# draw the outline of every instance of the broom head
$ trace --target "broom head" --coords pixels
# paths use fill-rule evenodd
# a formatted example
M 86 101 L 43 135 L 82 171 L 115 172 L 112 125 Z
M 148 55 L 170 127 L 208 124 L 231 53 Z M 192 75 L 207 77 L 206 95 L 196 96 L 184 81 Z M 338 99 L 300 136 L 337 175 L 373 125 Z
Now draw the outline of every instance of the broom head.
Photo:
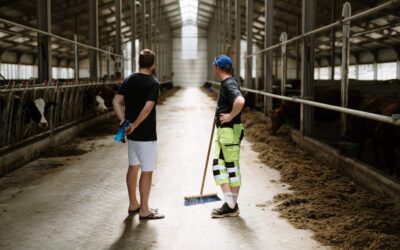
M 191 196 L 184 197 L 184 205 L 187 206 L 193 205 L 202 204 L 210 202 L 220 201 L 221 200 L 217 195 L 217 193 L 213 193 L 211 194 L 207 194 Z

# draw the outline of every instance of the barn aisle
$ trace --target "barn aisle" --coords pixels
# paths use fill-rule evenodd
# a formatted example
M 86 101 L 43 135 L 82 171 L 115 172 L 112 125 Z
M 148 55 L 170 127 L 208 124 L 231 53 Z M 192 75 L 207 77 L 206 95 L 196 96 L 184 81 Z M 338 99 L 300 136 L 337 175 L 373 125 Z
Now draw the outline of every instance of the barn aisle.
M 219 202 L 187 207 L 183 206 L 183 196 L 196 194 L 199 190 L 200 180 L 210 131 L 215 102 L 198 88 L 183 88 L 158 108 L 158 124 L 159 146 L 158 169 L 155 173 L 150 206 L 159 208 L 160 212 L 167 216 L 164 220 L 157 221 L 139 222 L 138 216 L 127 216 L 128 205 L 125 184 L 125 177 L 127 162 L 127 146 L 114 143 L 111 136 L 102 137 L 90 142 L 81 141 L 93 148 L 89 153 L 79 156 L 59 158 L 41 158 L 0 179 L 0 249 L 252 249 L 314 249 L 323 247 L 313 239 L 310 231 L 296 229 L 283 219 L 273 209 L 273 196 L 280 193 L 289 192 L 284 184 L 279 182 L 279 172 L 264 165 L 257 160 L 257 154 L 251 150 L 249 143 L 245 139 L 242 148 L 242 164 L 243 186 L 239 200 L 241 215 L 235 218 L 211 219 L 209 215 L 212 208 L 222 205 Z M 205 193 L 219 191 L 213 181 L 209 170 Z M 44 164 L 51 166 L 38 173 L 37 167 Z M 59 160 L 64 162 L 62 167 L 56 167 Z

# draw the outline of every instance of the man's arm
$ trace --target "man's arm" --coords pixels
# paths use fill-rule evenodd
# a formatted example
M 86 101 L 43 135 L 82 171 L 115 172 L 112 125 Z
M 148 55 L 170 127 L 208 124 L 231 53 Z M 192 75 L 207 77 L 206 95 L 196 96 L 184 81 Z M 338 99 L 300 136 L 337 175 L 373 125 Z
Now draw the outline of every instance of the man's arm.
M 124 96 L 119 94 L 116 94 L 113 100 L 113 107 L 116 114 L 118 118 L 121 122 L 124 121 L 125 118 L 124 113 L 124 108 L 123 110 L 124 104 Z
M 229 122 L 240 113 L 243 108 L 245 103 L 245 99 L 241 96 L 237 96 L 235 99 L 234 104 L 233 102 L 232 110 L 230 113 L 226 114 L 222 113 L 220 114 L 220 118 L 221 124 L 227 123 Z
M 127 128 L 126 133 L 126 134 L 130 134 L 146 119 L 154 107 L 155 106 L 155 102 L 153 101 L 147 101 L 144 106 L 136 120 L 132 123 L 131 124 L 129 128 Z

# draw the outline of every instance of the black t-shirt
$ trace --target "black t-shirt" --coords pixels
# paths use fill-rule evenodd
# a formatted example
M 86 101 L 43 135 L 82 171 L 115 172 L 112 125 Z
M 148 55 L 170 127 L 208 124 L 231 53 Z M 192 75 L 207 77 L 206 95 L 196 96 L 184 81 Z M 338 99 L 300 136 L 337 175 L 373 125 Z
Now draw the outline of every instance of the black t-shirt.
M 117 93 L 124 96 L 125 104 L 125 119 L 129 119 L 132 123 L 136 120 L 145 105 L 146 101 L 152 101 L 157 102 L 159 94 L 159 81 L 155 78 L 153 76 L 140 73 L 133 73 L 124 80 Z M 156 125 L 156 105 L 145 120 L 135 129 L 133 133 L 127 136 L 129 140 L 140 141 L 152 141 L 157 140 Z
M 230 77 L 221 82 L 221 85 L 218 98 L 216 111 L 215 118 L 217 121 L 217 126 L 221 128 L 221 123 L 219 117 L 221 113 L 230 113 L 232 110 L 233 104 L 235 100 L 238 96 L 242 96 L 239 85 L 237 81 L 234 77 Z M 232 119 L 231 122 L 223 124 L 222 126 L 225 127 L 233 127 L 233 124 L 240 124 L 241 122 L 241 111 L 237 116 Z

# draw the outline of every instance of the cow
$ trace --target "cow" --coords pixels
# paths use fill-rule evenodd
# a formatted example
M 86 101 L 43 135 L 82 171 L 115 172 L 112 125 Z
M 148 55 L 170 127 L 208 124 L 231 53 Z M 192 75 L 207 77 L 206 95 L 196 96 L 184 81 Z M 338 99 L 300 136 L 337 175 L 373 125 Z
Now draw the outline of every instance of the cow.
M 17 134 L 16 128 L 20 125 L 24 129 L 23 136 L 26 136 L 29 130 L 31 130 L 35 125 L 41 129 L 48 129 L 48 121 L 46 116 L 50 107 L 58 105 L 53 101 L 46 102 L 42 97 L 32 99 L 34 98 L 27 98 L 24 102 L 20 96 L 13 95 L 8 97 L 2 96 L 1 101 L 0 109 L 1 127 L 7 128 L 7 124 L 11 125 L 12 136 L 16 136 Z
M 397 164 L 400 164 L 396 160 L 396 149 L 400 149 L 400 127 L 384 123 L 369 119 L 359 117 L 349 116 L 348 119 L 348 125 L 345 137 L 341 140 L 356 143 L 360 143 L 360 148 L 357 157 L 359 159 L 364 148 L 364 145 L 367 140 L 371 139 L 372 143 L 375 162 L 382 171 L 386 171 L 391 175 L 395 174 Z M 372 113 L 389 116 L 400 113 L 400 101 L 396 99 L 378 96 L 371 96 L 366 97 L 360 108 L 360 110 Z
M 48 122 L 45 115 L 47 114 L 50 107 L 53 106 L 57 106 L 56 102 L 52 101 L 46 103 L 44 99 L 42 98 L 37 98 L 29 101 L 24 104 L 25 118 L 25 123 L 33 122 L 33 123 L 38 125 L 41 128 L 47 128 L 48 126 Z
M 280 128 L 286 121 L 290 120 L 294 120 L 298 125 L 300 120 L 300 104 L 295 102 L 283 101 L 281 106 L 274 109 L 271 114 L 271 126 L 269 129 L 270 135 L 275 135 Z M 321 87 L 315 87 L 315 101 L 318 102 L 338 106 L 340 106 L 341 98 L 341 89 L 336 89 Z M 331 122 L 336 121 L 340 117 L 340 113 L 324 109 L 319 108 L 315 108 L 315 120 L 325 122 Z M 363 100 L 363 96 L 359 91 L 353 90 L 349 90 L 349 96 L 348 94 L 349 103 L 348 107 L 355 109 L 359 108 Z
M 400 127 L 385 123 L 379 122 L 375 130 L 375 140 L 377 143 L 378 151 L 376 155 L 378 162 L 386 166 L 389 175 L 393 175 L 400 176 L 398 165 L 400 164 L 397 159 L 396 154 L 396 150 L 400 149 Z M 390 104 L 383 110 L 382 115 L 388 116 L 392 116 L 394 114 L 400 114 L 400 100 L 396 100 Z M 381 152 L 383 157 L 381 159 Z
M 115 93 L 114 89 L 108 86 L 103 86 L 99 87 L 90 87 L 86 89 L 85 94 L 85 101 L 84 105 L 85 107 L 85 111 L 92 110 L 93 110 L 97 113 L 95 114 L 100 114 L 106 112 L 111 106 L 112 108 L 112 100 L 115 94 Z
M 105 85 L 98 88 L 98 94 L 104 101 L 104 103 L 107 108 L 111 108 L 112 106 L 112 101 L 116 93 L 116 92 L 113 87 L 114 86 Z
M 347 126 L 344 139 L 352 142 L 364 144 L 367 139 L 374 139 L 373 136 L 378 123 L 377 121 L 360 117 L 350 116 L 347 117 Z M 395 101 L 395 99 L 378 96 L 367 96 L 361 104 L 359 110 L 367 112 L 377 114 L 382 114 L 385 108 Z
M 381 170 L 386 171 L 391 175 L 394 174 L 396 167 L 396 149 L 400 148 L 400 128 L 389 124 L 378 122 L 374 120 L 358 117 L 349 116 L 348 127 L 346 131 L 346 137 L 342 140 L 360 144 L 360 148 L 357 157 L 359 159 L 363 150 L 365 142 L 369 139 L 371 139 L 374 153 L 374 159 Z M 389 116 L 396 113 L 400 113 L 400 101 L 392 98 L 377 96 L 371 96 L 366 98 L 362 104 L 360 109 L 367 112 Z

